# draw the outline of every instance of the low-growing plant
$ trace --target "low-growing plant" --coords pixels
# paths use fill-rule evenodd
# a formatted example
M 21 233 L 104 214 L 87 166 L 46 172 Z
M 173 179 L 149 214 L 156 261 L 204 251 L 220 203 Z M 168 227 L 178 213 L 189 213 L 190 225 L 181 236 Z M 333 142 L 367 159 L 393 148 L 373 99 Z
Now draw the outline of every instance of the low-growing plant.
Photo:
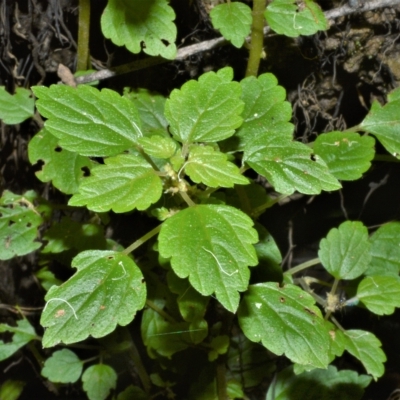
M 378 315 L 392 314 L 400 304 L 399 259 L 400 222 L 386 223 L 371 234 L 361 221 L 345 221 L 320 241 L 318 257 L 283 272 L 281 254 L 272 236 L 257 220 L 263 212 L 297 191 L 308 196 L 341 189 L 341 182 L 360 179 L 376 156 L 375 139 L 387 150 L 386 159 L 396 162 L 400 154 L 399 125 L 400 89 L 390 93 L 384 106 L 375 101 L 367 117 L 358 125 L 345 130 L 323 133 L 307 145 L 293 139 L 292 108 L 273 73 L 254 76 L 254 64 L 247 76 L 237 83 L 230 67 L 206 73 L 176 89 L 166 98 L 143 89 L 126 89 L 123 94 L 86 85 L 71 86 L 57 85 L 32 87 L 38 112 L 47 120 L 29 144 L 29 161 L 44 164 L 36 175 L 70 197 L 67 206 L 52 204 L 31 191 L 18 195 L 5 190 L 0 200 L 0 259 L 5 260 L 39 250 L 40 269 L 35 274 L 47 292 L 40 322 L 45 331 L 40 337 L 26 317 L 16 321 L 16 326 L 0 323 L 0 332 L 12 332 L 12 342 L 0 342 L 0 361 L 8 358 L 24 345 L 31 346 L 37 356 L 36 340 L 46 349 L 61 345 L 44 361 L 42 376 L 55 383 L 72 383 L 81 379 L 89 399 L 105 399 L 117 385 L 118 370 L 106 362 L 111 355 L 126 354 L 134 362 L 132 382 L 115 398 L 121 399 L 183 396 L 195 399 L 246 398 L 245 390 L 272 379 L 278 356 L 284 355 L 293 365 L 279 372 L 271 384 L 266 399 L 288 399 L 297 390 L 308 391 L 304 398 L 359 398 L 371 380 L 383 376 L 385 356 L 378 338 L 369 331 L 342 327 L 333 315 L 344 307 L 359 305 Z M 105 36 L 137 53 L 144 41 L 147 54 L 175 58 L 173 11 L 165 0 L 153 1 L 154 9 L 115 0 L 110 0 L 101 20 Z M 263 12 L 272 30 L 289 36 L 308 35 L 328 26 L 320 9 L 311 1 L 274 0 Z M 216 6 L 210 14 L 214 24 L 235 46 L 241 47 L 254 21 L 249 7 L 244 3 L 230 2 Z M 105 235 L 110 213 L 130 213 L 135 210 L 151 215 L 158 224 L 125 249 Z M 34 100 L 22 89 L 14 96 L 0 91 L 2 104 L 9 104 L 16 116 L 12 118 L 6 106 L 0 115 L 5 123 L 17 123 L 32 115 Z M 348 370 L 339 371 L 331 363 L 346 351 L 361 362 L 368 376 Z M 160 40 L 143 35 L 137 24 L 161 16 L 169 23 L 159 28 Z M 84 363 L 70 345 L 94 338 L 92 365 L 84 369 Z M 53 273 L 50 265 L 55 260 L 73 267 L 73 275 L 62 283 Z M 316 265 L 323 265 L 326 279 L 318 280 L 305 271 Z M 136 12 L 129 25 L 122 27 L 131 6 Z M 77 207 L 86 208 L 77 221 Z M 260 181 L 257 176 L 264 177 L 268 185 Z M 145 346 L 147 355 L 138 350 Z

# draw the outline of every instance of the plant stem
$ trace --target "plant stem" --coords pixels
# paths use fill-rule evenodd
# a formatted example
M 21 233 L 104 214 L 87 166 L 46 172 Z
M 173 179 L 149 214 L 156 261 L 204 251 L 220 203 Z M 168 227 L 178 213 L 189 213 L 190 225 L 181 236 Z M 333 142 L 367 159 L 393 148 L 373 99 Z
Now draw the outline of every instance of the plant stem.
M 162 225 L 161 223 L 160 225 L 150 231 L 127 247 L 122 253 L 124 254 L 128 254 L 130 253 L 139 247 L 154 236 L 160 232 Z
M 179 193 L 183 199 L 188 205 L 190 207 L 195 206 L 196 204 L 196 202 L 195 204 L 191 198 L 190 198 L 186 192 L 180 191 Z
M 253 0 L 253 6 L 252 15 L 253 17 L 251 33 L 251 39 L 249 59 L 247 65 L 246 76 L 257 76 L 260 62 L 261 55 L 263 50 L 263 41 L 264 13 L 266 6 L 266 0 Z
M 78 38 L 77 61 L 77 65 L 76 69 L 79 71 L 84 71 L 88 69 L 89 59 L 90 58 L 89 51 L 89 43 L 90 21 L 90 0 L 79 0 L 79 10 L 78 33 Z
M 156 312 L 166 320 L 172 324 L 175 324 L 176 322 L 174 318 L 170 316 L 170 315 L 160 308 L 151 300 L 147 299 L 145 304 Z
M 320 259 L 319 258 L 315 258 L 303 263 L 296 266 L 297 267 L 292 268 L 285 272 L 285 274 L 294 275 L 294 274 L 303 270 L 309 267 L 316 265 L 320 263 Z
M 376 161 L 393 162 L 400 162 L 400 160 L 397 158 L 389 154 L 375 154 L 374 159 L 372 160 Z
M 280 202 L 282 200 L 290 196 L 291 195 L 284 194 L 282 194 L 280 195 L 274 199 L 271 199 L 267 200 L 267 202 L 258 207 L 254 209 L 253 210 L 253 215 L 259 216 L 257 215 L 259 215 L 265 210 L 271 207 L 275 204 Z

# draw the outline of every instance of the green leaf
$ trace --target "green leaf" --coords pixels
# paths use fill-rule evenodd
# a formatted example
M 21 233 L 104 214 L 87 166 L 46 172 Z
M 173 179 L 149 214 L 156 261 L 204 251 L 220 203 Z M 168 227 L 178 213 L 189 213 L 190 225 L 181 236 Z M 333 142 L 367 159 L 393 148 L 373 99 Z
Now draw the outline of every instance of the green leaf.
M 286 368 L 278 374 L 275 381 L 269 388 L 267 395 L 266 400 L 285 400 L 296 399 L 319 400 L 330 400 L 334 399 L 347 400 L 358 400 L 362 398 L 364 391 L 363 389 L 367 387 L 371 381 L 371 377 L 364 375 L 358 375 L 355 371 L 347 370 L 338 371 L 335 366 L 329 365 L 326 370 L 316 369 L 309 372 L 304 372 L 299 375 L 294 374 L 292 366 Z
M 252 22 L 252 12 L 249 6 L 243 3 L 237 2 L 229 2 L 231 3 L 219 4 L 213 8 L 210 13 L 210 17 L 214 28 L 220 30 L 221 34 L 236 47 L 239 48 L 243 45 L 245 38 L 249 35 Z
M 58 285 L 62 284 L 62 281 L 57 278 L 56 277 L 53 272 L 49 271 L 47 267 L 42 267 L 39 271 L 35 272 L 35 276 L 39 281 L 45 291 L 47 291 L 54 285 Z
M 371 263 L 365 273 L 367 275 L 371 275 L 392 276 L 396 277 L 399 275 L 400 267 L 400 248 L 399 244 L 400 240 L 400 222 L 391 222 L 380 227 L 370 238 L 371 247 L 370 251 L 371 257 Z
M 19 399 L 22 392 L 27 382 L 11 380 L 6 380 L 0 387 L 0 399 L 5 400 L 15 400 Z
M 153 157 L 164 159 L 167 159 L 174 155 L 177 149 L 177 143 L 171 138 L 158 135 L 154 135 L 150 137 L 143 137 L 138 140 L 139 144 L 142 146 L 145 153 Z
M 59 144 L 63 149 L 75 152 L 81 155 L 102 157 L 115 155 L 135 146 L 137 140 L 142 134 L 140 130 L 140 122 L 137 109 L 130 99 L 120 96 L 117 92 L 107 89 L 100 91 L 95 88 L 85 85 L 81 85 L 76 88 L 63 85 L 52 85 L 48 87 L 38 86 L 31 88 L 38 99 L 36 105 L 40 113 L 46 118 L 45 127 L 50 133 L 60 139 Z
M 95 163 L 87 157 L 78 154 L 64 149 L 58 145 L 59 140 L 44 128 L 33 137 L 29 144 L 28 151 L 30 163 L 34 164 L 40 161 L 45 162 L 41 170 L 35 173 L 38 178 L 43 182 L 47 182 L 52 181 L 53 186 L 67 194 L 77 193 L 80 180 L 83 178 L 86 168 L 90 170 Z
M 253 222 L 248 216 L 232 207 L 223 205 L 197 205 L 181 211 L 165 221 L 162 226 L 159 236 L 159 251 L 162 257 L 171 259 L 171 265 L 175 273 L 182 278 L 188 277 L 193 287 L 202 294 L 208 296 L 215 292 L 217 298 L 225 308 L 232 312 L 236 311 L 239 301 L 239 292 L 247 289 L 250 274 L 248 266 L 253 266 L 257 264 L 257 258 L 253 244 L 258 240 L 257 232 L 252 228 Z
M 114 369 L 108 365 L 102 364 L 96 364 L 98 365 L 93 365 L 86 369 L 82 376 L 83 388 L 87 395 L 90 400 L 104 400 L 108 397 L 111 390 L 116 388 L 117 379 L 117 375 Z
M 395 308 L 400 306 L 400 277 L 384 276 L 368 276 L 361 281 L 357 289 L 357 298 L 372 312 L 378 315 L 388 315 L 393 313 Z
M 218 357 L 219 355 L 226 354 L 229 348 L 230 340 L 229 336 L 225 335 L 221 335 L 221 336 L 214 337 L 209 344 L 210 349 L 211 349 L 208 355 L 208 359 L 210 362 L 215 361 Z
M 103 12 L 101 19 L 101 28 L 105 37 L 111 39 L 113 43 L 119 46 L 125 46 L 131 52 L 136 54 L 141 52 L 142 48 L 146 54 L 153 56 L 159 55 L 164 58 L 173 60 L 176 55 L 176 48 L 175 43 L 177 31 L 174 23 L 175 15 L 173 10 L 169 5 L 167 0 L 137 0 L 133 1 L 108 0 L 107 6 Z
M 81 253 L 73 259 L 72 266 L 78 270 L 71 278 L 58 287 L 54 286 L 50 289 L 45 298 L 46 304 L 41 317 L 41 325 L 46 328 L 43 338 L 43 347 L 50 347 L 62 342 L 66 344 L 73 343 L 84 340 L 90 335 L 96 338 L 102 337 L 113 331 L 117 324 L 124 326 L 132 321 L 137 311 L 143 308 L 146 298 L 146 289 L 141 271 L 130 257 L 121 253 L 111 251 L 89 250 Z
M 292 37 L 297 37 L 300 35 L 312 35 L 318 31 L 323 30 L 327 30 L 329 26 L 328 22 L 320 8 L 319 5 L 312 0 L 304 0 L 300 1 L 294 0 L 274 0 L 268 6 L 264 14 L 269 26 L 277 33 Z
M 322 239 L 320 243 L 320 248 L 318 254 L 322 264 L 329 273 L 337 279 L 346 279 L 350 280 L 358 277 L 366 271 L 369 265 L 371 258 L 369 251 L 370 247 L 367 228 L 360 222 L 350 221 L 346 221 L 339 226 L 339 228 L 334 228 L 330 230 L 326 238 Z
M 328 355 L 330 343 L 328 329 L 319 309 L 315 304 L 314 298 L 297 286 L 289 284 L 282 287 L 273 282 L 269 282 L 250 286 L 243 298 L 238 311 L 239 324 L 248 339 L 255 342 L 261 341 L 266 348 L 277 355 L 284 354 L 293 362 L 317 368 L 326 368 L 329 362 Z
M 37 195 L 33 192 L 26 192 L 23 196 L 14 194 L 6 190 L 0 198 L 0 260 L 7 260 L 17 256 L 25 255 L 32 252 L 40 247 L 41 243 L 37 241 L 38 237 L 38 228 L 43 222 L 43 218 L 35 208 L 32 202 L 36 199 Z
M 78 380 L 81 375 L 83 367 L 83 363 L 75 353 L 68 349 L 63 349 L 53 353 L 45 362 L 41 374 L 52 382 L 59 383 L 74 383 Z
M 346 350 L 355 357 L 360 360 L 367 372 L 376 380 L 384 374 L 384 367 L 383 363 L 386 361 L 386 357 L 381 348 L 381 342 L 376 337 L 376 336 L 369 332 L 361 330 L 349 330 L 345 331 L 346 345 Z
M 277 191 L 284 194 L 291 194 L 296 190 L 305 194 L 318 194 L 323 190 L 330 191 L 339 189 L 341 186 L 337 180 L 329 171 L 323 160 L 316 156 L 314 160 L 311 155 L 312 151 L 310 148 L 302 143 L 289 140 L 284 136 L 275 134 L 271 135 L 268 133 L 259 137 L 246 147 L 244 155 L 246 163 L 261 175 L 267 178 Z
M 129 385 L 123 392 L 119 393 L 116 400 L 133 400 L 131 399 L 140 400 L 149 400 L 149 396 L 139 387 L 131 385 Z
M 18 87 L 14 95 L 9 94 L 6 90 L 4 86 L 0 86 L 0 118 L 4 123 L 9 125 L 18 124 L 33 116 L 34 112 L 34 104 L 35 102 L 31 95 L 32 95 L 30 90 Z
M 159 200 L 162 194 L 162 184 L 161 180 L 157 175 L 151 165 L 141 157 L 131 154 L 122 154 L 115 157 L 106 158 L 104 165 L 100 165 L 92 169 L 92 175 L 81 182 L 78 194 L 73 195 L 69 201 L 69 205 L 76 206 L 86 206 L 93 211 L 102 212 L 112 210 L 118 213 L 126 212 L 134 209 L 145 210 L 152 204 Z
M 216 72 L 208 72 L 199 77 L 198 81 L 191 80 L 187 82 L 180 89 L 174 89 L 166 103 L 165 108 L 165 115 L 170 125 L 170 129 L 175 139 L 185 144 L 196 142 L 216 142 L 228 138 L 234 134 L 234 130 L 240 126 L 243 120 L 240 115 L 243 110 L 244 103 L 240 100 L 241 92 L 241 88 L 239 82 L 232 82 L 233 74 L 232 68 L 227 67 Z
M 157 312 L 149 308 L 143 312 L 141 326 L 141 331 L 143 342 L 146 346 L 149 353 L 152 358 L 155 358 L 154 351 L 162 356 L 169 358 L 174 354 L 187 348 L 191 342 L 189 324 L 188 322 L 178 322 L 174 323 L 167 321 Z M 162 309 L 162 306 L 159 301 L 156 305 Z
M 369 113 L 360 126 L 363 129 L 368 132 L 373 133 L 390 154 L 391 153 L 394 157 L 400 158 L 400 112 L 399 114 L 400 106 L 400 88 L 397 88 L 388 95 L 388 103 L 382 107 L 378 101 L 374 101 L 372 105 Z
M 162 132 L 167 134 L 167 129 L 168 123 L 164 115 L 164 111 L 166 99 L 163 95 L 152 93 L 145 89 L 138 89 L 138 90 L 129 92 L 126 88 L 123 95 L 132 101 L 135 105 L 139 113 L 142 124 L 142 131 L 144 135 L 149 135 Z
M 318 136 L 314 143 L 313 149 L 314 153 L 322 158 L 327 165 L 329 170 L 337 179 L 350 181 L 361 178 L 362 174 L 370 168 L 372 159 L 374 158 L 375 152 L 374 148 L 375 144 L 375 140 L 369 136 L 361 136 L 357 133 L 353 132 L 335 132 L 324 133 Z
M 246 185 L 250 181 L 242 175 L 238 167 L 234 164 L 227 160 L 227 155 L 215 150 L 210 146 L 206 146 L 192 145 L 189 150 L 189 156 L 188 160 L 185 164 L 185 171 L 194 183 L 202 183 L 210 187 L 232 187 L 236 184 Z
M 240 82 L 243 91 L 242 98 L 245 104 L 243 115 L 244 122 L 235 135 L 233 139 L 239 138 L 239 149 L 245 149 L 246 145 L 251 145 L 256 138 L 267 133 L 270 135 L 278 135 L 291 141 L 293 133 L 293 124 L 289 122 L 292 117 L 292 108 L 290 103 L 285 100 L 286 96 L 286 92 L 283 87 L 278 85 L 277 77 L 270 73 L 261 74 L 258 78 L 252 76 L 244 79 Z
M 12 340 L 6 343 L 0 339 L 0 361 L 4 360 L 11 356 L 21 348 L 31 341 L 38 338 L 33 327 L 30 324 L 28 320 L 24 319 L 22 320 L 18 320 L 16 327 L 5 324 L 0 324 L 0 333 L 7 332 L 13 333 Z

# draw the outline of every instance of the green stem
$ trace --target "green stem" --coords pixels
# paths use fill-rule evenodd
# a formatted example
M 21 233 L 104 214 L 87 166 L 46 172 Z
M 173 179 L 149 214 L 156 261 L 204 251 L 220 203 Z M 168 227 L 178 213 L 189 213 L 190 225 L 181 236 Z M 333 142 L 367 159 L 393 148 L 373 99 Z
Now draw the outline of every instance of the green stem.
M 127 247 L 122 253 L 124 254 L 128 254 L 130 253 L 139 247 L 154 236 L 160 232 L 162 225 L 161 223 L 160 225 L 150 231 Z
M 84 71 L 88 69 L 89 61 L 89 43 L 90 21 L 90 0 L 79 0 L 79 10 L 78 33 L 78 38 L 77 61 L 77 71 Z
M 400 161 L 398 158 L 391 156 L 393 155 L 387 154 L 375 154 L 374 159 L 372 160 L 376 161 L 393 162 L 400 162 Z
M 159 315 L 172 324 L 175 324 L 176 322 L 174 318 L 170 316 L 170 315 L 160 308 L 151 300 L 147 299 L 146 301 L 146 305 L 150 308 L 152 309 L 159 314 Z
M 191 207 L 196 205 L 196 202 L 195 204 L 191 198 L 190 198 L 186 192 L 180 191 L 179 193 L 183 199 L 187 204 L 190 208 Z
M 280 195 L 274 199 L 270 199 L 265 203 L 258 207 L 254 209 L 253 210 L 253 215 L 259 216 L 264 210 L 269 208 L 273 206 L 273 205 L 290 196 L 291 195 L 284 194 L 282 194 Z
M 253 17 L 251 33 L 251 39 L 249 59 L 247 65 L 246 76 L 257 76 L 261 57 L 263 49 L 263 41 L 264 13 L 266 6 L 266 0 L 253 0 L 253 6 L 252 15 Z
M 285 274 L 292 275 L 312 266 L 316 265 L 320 263 L 320 259 L 318 258 L 314 258 L 316 259 L 312 259 L 304 263 L 300 264 L 293 268 L 292 268 L 285 272 Z

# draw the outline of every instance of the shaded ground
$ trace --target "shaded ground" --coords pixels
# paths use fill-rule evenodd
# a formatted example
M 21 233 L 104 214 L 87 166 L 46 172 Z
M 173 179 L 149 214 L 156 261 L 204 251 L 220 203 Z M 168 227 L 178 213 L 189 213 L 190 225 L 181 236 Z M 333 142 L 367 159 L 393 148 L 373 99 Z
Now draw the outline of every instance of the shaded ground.
M 358 124 L 366 114 L 374 98 L 384 103 L 386 93 L 400 84 L 400 9 L 387 8 L 339 18 L 329 31 L 305 38 L 290 39 L 270 34 L 265 42 L 268 57 L 262 61 L 260 72 L 273 72 L 287 91 L 288 98 L 293 106 L 297 137 L 304 142 L 313 141 L 317 133 L 344 129 Z M 314 198 L 301 196 L 263 216 L 262 221 L 278 242 L 283 254 L 287 254 L 286 267 L 315 256 L 318 242 L 329 230 L 347 218 L 360 219 L 369 227 L 400 218 L 400 166 L 375 163 L 361 181 L 346 184 L 342 192 L 327 194 Z M 74 71 L 77 34 L 77 0 L 22 1 L 4 0 L 0 6 L 0 81 L 11 93 L 18 86 L 28 87 L 39 84 L 49 85 L 58 81 L 56 70 L 60 62 Z M 242 80 L 246 64 L 247 51 L 226 46 L 201 54 L 192 56 L 183 62 L 168 63 L 101 82 L 101 87 L 109 87 L 119 91 L 126 86 L 147 88 L 167 95 L 174 88 L 206 71 L 230 65 L 235 69 L 236 79 Z M 31 166 L 27 159 L 27 144 L 38 128 L 34 122 L 29 121 L 17 126 L 1 126 L 0 149 L 0 191 L 7 189 L 20 194 L 32 188 L 51 201 L 65 203 L 64 196 L 36 179 L 34 173 L 40 166 Z M 388 359 L 386 376 L 366 392 L 365 399 L 386 399 L 400 382 L 400 364 L 398 342 L 400 331 L 399 314 L 379 320 L 360 311 L 350 311 L 342 314 L 342 323 L 347 327 L 356 326 L 375 332 L 383 342 Z M 42 306 L 44 294 L 32 273 L 39 268 L 35 254 L 0 263 L 0 301 L 6 304 L 19 304 L 28 307 Z M 219 36 L 210 27 L 204 3 L 176 0 L 171 2 L 177 12 L 178 42 L 187 45 Z M 24 397 L 31 398 L 28 393 L 40 393 L 42 399 L 55 397 L 55 388 L 46 384 L 29 350 L 23 349 L 13 357 L 1 363 L 0 381 L 6 378 L 29 380 Z M 90 45 L 93 65 L 98 68 L 120 65 L 141 57 L 135 56 L 103 39 L 99 25 L 100 15 L 106 4 L 106 0 L 96 0 L 92 10 L 91 41 Z M 147 230 L 148 219 L 135 213 L 127 217 L 114 216 L 112 222 L 113 238 L 127 245 Z M 80 388 L 72 386 L 57 389 L 61 398 L 81 398 Z M 353 359 L 344 357 L 337 366 L 351 368 L 363 372 Z M 0 308 L 0 322 L 12 323 L 14 315 Z M 339 1 L 319 1 L 325 10 L 341 5 Z M 126 234 L 126 228 L 133 220 L 139 228 L 129 238 Z M 40 333 L 38 312 L 29 317 Z

